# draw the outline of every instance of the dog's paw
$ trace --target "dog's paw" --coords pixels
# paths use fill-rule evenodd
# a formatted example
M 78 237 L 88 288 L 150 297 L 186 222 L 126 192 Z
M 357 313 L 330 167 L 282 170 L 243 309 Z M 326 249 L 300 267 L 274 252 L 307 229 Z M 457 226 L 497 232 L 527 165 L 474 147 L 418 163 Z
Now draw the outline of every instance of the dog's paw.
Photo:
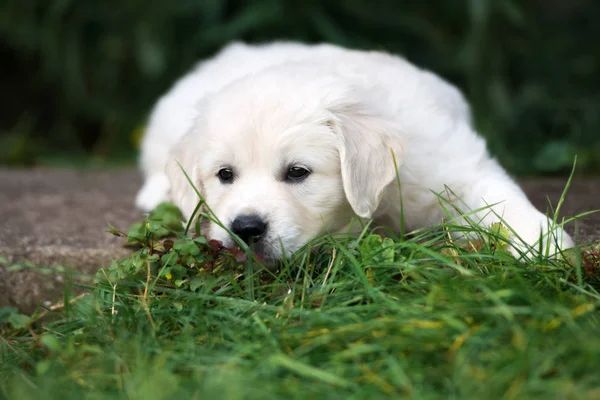
M 575 243 L 568 233 L 558 226 L 552 226 L 547 220 L 543 220 L 546 225 L 531 226 L 524 229 L 522 228 L 516 231 L 517 237 L 514 237 L 511 241 L 510 251 L 516 258 L 523 259 L 539 256 L 547 256 L 552 259 L 558 259 L 562 257 L 562 253 L 566 250 L 575 247 Z
M 147 178 L 144 184 L 138 193 L 135 201 L 136 207 L 144 211 L 150 211 L 162 202 L 168 200 L 169 184 L 168 178 L 164 175 L 155 175 Z

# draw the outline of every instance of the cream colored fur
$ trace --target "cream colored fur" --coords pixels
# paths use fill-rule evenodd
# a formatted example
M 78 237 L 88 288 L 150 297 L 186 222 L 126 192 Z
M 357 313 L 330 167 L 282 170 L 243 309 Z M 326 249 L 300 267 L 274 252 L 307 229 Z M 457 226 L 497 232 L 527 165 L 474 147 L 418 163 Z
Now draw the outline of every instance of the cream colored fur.
M 220 221 L 228 228 L 238 215 L 259 215 L 268 225 L 261 250 L 266 258 L 279 258 L 294 251 L 320 233 L 345 229 L 352 218 L 372 219 L 395 230 L 399 229 L 401 213 L 409 230 L 437 223 L 445 216 L 435 193 L 439 193 L 465 212 L 492 206 L 473 215 L 472 219 L 486 226 L 503 218 L 527 244 L 534 246 L 542 234 L 548 233 L 549 219 L 532 205 L 523 192 L 488 153 L 485 142 L 475 131 L 471 123 L 469 107 L 460 92 L 451 84 L 397 56 L 379 52 L 359 52 L 328 45 L 311 46 L 293 43 L 279 43 L 257 46 L 234 43 L 210 60 L 201 63 L 161 98 L 152 113 L 142 145 L 141 165 L 145 175 L 145 182 L 137 197 L 137 205 L 147 211 L 166 199 L 175 202 L 188 218 L 199 200 L 175 161 L 184 168 Z M 571 238 L 560 229 L 544 241 L 552 251 L 573 246 Z M 281 178 L 291 165 L 309 169 L 312 173 L 301 182 L 287 182 Z M 215 223 L 204 229 L 210 238 L 233 244 L 231 236 Z M 233 183 L 223 184 L 216 175 L 224 167 L 232 168 L 235 174 Z M 527 247 L 515 242 L 514 253 Z M 397 174 L 401 184 L 401 195 L 396 180 Z

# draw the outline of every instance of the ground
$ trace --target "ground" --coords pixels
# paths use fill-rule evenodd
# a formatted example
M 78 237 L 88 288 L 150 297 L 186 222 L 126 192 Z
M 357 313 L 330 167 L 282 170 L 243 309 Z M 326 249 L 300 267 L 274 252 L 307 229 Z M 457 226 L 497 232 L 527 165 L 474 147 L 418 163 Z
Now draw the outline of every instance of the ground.
M 39 304 L 50 303 L 59 299 L 65 275 L 45 274 L 31 270 L 27 265 L 50 267 L 60 265 L 71 267 L 77 272 L 91 273 L 129 252 L 123 246 L 122 240 L 107 233 L 108 223 L 125 230 L 133 222 L 141 218 L 141 213 L 134 208 L 133 199 L 141 181 L 139 174 L 133 170 L 93 171 L 51 170 L 0 170 L 0 219 L 2 226 L 0 233 L 0 306 L 13 305 L 24 311 L 30 311 Z M 570 216 L 600 208 L 600 178 L 575 178 L 569 191 L 561 215 Z M 547 208 L 549 198 L 554 208 L 566 184 L 566 178 L 535 178 L 521 180 L 523 187 L 534 204 L 544 212 Z M 586 243 L 600 238 L 600 213 L 595 213 L 568 228 L 572 234 L 577 227 L 578 242 Z M 19 271 L 12 271 L 16 262 L 22 267 Z

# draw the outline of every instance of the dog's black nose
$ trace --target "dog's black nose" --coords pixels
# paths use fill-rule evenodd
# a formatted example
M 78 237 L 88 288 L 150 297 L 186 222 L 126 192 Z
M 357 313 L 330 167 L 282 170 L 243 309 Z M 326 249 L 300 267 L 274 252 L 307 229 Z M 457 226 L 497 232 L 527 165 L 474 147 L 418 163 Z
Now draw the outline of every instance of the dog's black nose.
M 251 242 L 256 243 L 262 239 L 267 228 L 267 224 L 257 215 L 242 215 L 235 218 L 231 226 L 232 232 L 239 236 L 242 240 L 248 244 Z

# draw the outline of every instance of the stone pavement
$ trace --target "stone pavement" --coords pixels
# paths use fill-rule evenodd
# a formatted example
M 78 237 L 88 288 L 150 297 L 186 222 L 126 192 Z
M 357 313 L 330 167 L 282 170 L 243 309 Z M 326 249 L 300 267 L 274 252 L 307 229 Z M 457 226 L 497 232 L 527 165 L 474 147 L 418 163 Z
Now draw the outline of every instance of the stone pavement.
M 49 304 L 61 298 L 64 277 L 59 274 L 42 274 L 29 269 L 22 269 L 17 272 L 9 272 L 6 265 L 30 263 L 37 266 L 51 267 L 62 265 L 86 274 L 92 274 L 99 268 L 108 265 L 113 259 L 128 255 L 128 251 L 122 245 L 122 240 L 106 232 L 109 223 L 123 230 L 143 215 L 133 207 L 134 195 L 141 182 L 139 174 L 133 170 L 95 171 L 49 170 L 0 170 L 0 308 L 6 305 L 14 305 L 25 311 L 30 311 L 42 303 Z M 561 214 L 569 216 L 600 208 L 600 179 L 579 179 L 574 180 Z M 524 188 L 536 206 L 545 212 L 548 196 L 555 206 L 564 187 L 565 179 L 531 179 L 521 181 Z M 600 238 L 600 212 L 589 217 L 578 224 L 578 236 L 583 243 Z
M 133 207 L 133 198 L 141 180 L 137 172 L 133 170 L 120 171 L 26 170 L 0 170 L 0 256 L 8 259 L 9 263 L 21 263 L 27 260 L 37 266 L 50 266 L 63 265 L 83 273 L 92 274 L 99 268 L 109 265 L 112 260 L 127 255 L 128 251 L 122 247 L 121 239 L 106 232 L 109 223 L 125 231 L 133 221 L 141 218 L 142 214 Z M 8 304 L 17 306 L 23 310 L 30 311 L 40 303 L 61 299 L 64 275 L 56 274 L 43 275 L 28 269 L 10 273 L 0 264 L 0 308 Z

